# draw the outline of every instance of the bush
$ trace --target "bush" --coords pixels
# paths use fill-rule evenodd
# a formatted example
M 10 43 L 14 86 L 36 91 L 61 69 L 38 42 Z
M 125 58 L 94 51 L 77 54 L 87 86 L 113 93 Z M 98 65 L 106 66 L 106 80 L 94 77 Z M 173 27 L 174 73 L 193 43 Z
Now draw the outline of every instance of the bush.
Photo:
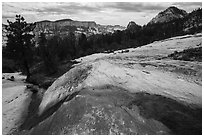
M 199 48 L 191 48 L 184 50 L 180 52 L 175 51 L 175 52 L 167 56 L 172 58 L 174 58 L 172 59 L 177 60 L 192 61 L 197 61 L 201 62 L 202 60 L 202 47 L 197 47 Z
M 3 56 L 2 59 L 2 73 L 12 73 L 18 70 L 17 67 L 17 66 L 13 60 L 4 58 Z

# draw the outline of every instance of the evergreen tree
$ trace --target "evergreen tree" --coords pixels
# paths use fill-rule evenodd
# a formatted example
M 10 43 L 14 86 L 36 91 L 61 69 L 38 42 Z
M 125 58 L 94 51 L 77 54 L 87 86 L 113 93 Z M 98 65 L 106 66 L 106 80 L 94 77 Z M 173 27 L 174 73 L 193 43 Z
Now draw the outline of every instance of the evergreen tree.
M 86 55 L 86 52 L 89 47 L 89 44 L 88 46 L 86 35 L 83 33 L 82 33 L 79 38 L 78 43 L 78 47 L 80 50 L 79 56 L 80 55 Z
M 47 40 L 44 33 L 41 33 L 39 37 L 39 41 L 38 43 L 39 45 L 40 55 L 44 63 L 46 69 L 48 73 L 53 73 L 57 72 L 57 66 L 58 54 L 57 56 L 59 49 L 59 41 L 58 43 L 59 37 L 57 36 L 53 36 L 51 39 Z
M 70 46 L 72 52 L 71 53 L 72 58 L 75 58 L 77 56 L 77 52 L 76 41 L 76 37 L 74 33 L 72 32 L 69 33 L 70 44 L 71 48 Z
M 15 22 L 7 21 L 9 25 L 6 28 L 7 32 L 8 30 L 8 36 L 7 34 L 8 39 L 6 48 L 6 52 L 9 58 L 13 59 L 15 61 L 20 64 L 21 68 L 22 71 L 26 73 L 27 77 L 27 80 L 29 80 L 31 74 L 29 69 L 32 62 L 32 52 L 35 45 L 33 40 L 34 34 L 33 36 L 32 32 L 35 26 L 35 24 L 28 24 L 25 20 L 21 15 L 16 15 L 16 19 Z

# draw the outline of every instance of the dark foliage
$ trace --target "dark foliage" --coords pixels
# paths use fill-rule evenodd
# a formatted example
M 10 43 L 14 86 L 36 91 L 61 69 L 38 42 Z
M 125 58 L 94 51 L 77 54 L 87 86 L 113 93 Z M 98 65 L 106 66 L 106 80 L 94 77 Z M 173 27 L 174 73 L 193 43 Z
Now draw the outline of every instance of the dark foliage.
M 176 50 L 173 54 L 168 55 L 168 57 L 170 57 L 174 59 L 174 60 L 178 60 L 191 61 L 197 61 L 202 62 L 202 47 L 197 47 L 199 48 L 193 48 L 187 49 L 181 52 L 177 52 Z
M 30 75 L 30 71 L 29 69 L 31 65 L 32 61 L 32 57 L 34 45 L 34 43 L 32 40 L 34 36 L 30 33 L 32 32 L 34 28 L 34 24 L 28 24 L 25 20 L 24 18 L 19 15 L 16 15 L 16 19 L 15 22 L 8 21 L 9 26 L 6 26 L 6 29 L 8 32 L 7 38 L 8 37 L 7 45 L 4 49 L 4 54 L 8 59 L 12 59 L 13 60 L 18 64 L 19 64 L 21 71 L 25 72 L 27 75 L 27 79 L 29 79 Z
M 2 73 L 12 73 L 18 70 L 16 65 L 14 61 L 10 59 L 2 58 Z
M 39 48 L 38 46 L 40 56 L 43 61 L 47 71 L 50 73 L 55 73 L 57 70 L 57 59 L 56 54 L 58 43 L 58 37 L 55 36 L 48 41 L 47 40 L 44 34 L 42 32 L 39 39 Z M 49 48 L 48 46 L 49 44 Z

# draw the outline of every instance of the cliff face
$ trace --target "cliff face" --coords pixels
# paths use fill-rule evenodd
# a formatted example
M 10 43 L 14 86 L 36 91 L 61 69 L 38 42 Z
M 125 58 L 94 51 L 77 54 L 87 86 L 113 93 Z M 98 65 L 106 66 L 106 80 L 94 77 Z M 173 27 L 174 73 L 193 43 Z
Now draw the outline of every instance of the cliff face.
M 6 46 L 6 42 L 8 38 L 7 38 L 6 34 L 7 36 L 6 25 L 2 24 L 2 46 Z
M 84 21 L 80 22 L 82 21 L 65 20 L 60 20 L 56 21 L 41 21 L 36 23 L 36 29 L 40 28 L 38 29 L 52 28 L 50 29 L 54 28 L 59 27 L 69 26 L 84 27 L 96 27 L 96 23 L 91 21 L 90 22 L 88 21 Z
M 113 26 L 109 25 L 100 25 L 95 23 L 97 22 L 91 21 L 76 21 L 69 19 L 64 19 L 60 20 L 54 21 L 49 21 L 45 20 L 45 21 L 36 22 L 36 27 L 34 31 L 36 35 L 39 35 L 40 32 L 45 32 L 43 33 L 49 34 L 51 35 L 55 33 L 62 34 L 66 34 L 69 32 L 74 32 L 75 34 L 82 33 L 83 33 L 89 36 L 89 35 L 96 34 L 112 33 L 116 30 L 124 30 L 126 27 L 121 26 L 117 25 Z

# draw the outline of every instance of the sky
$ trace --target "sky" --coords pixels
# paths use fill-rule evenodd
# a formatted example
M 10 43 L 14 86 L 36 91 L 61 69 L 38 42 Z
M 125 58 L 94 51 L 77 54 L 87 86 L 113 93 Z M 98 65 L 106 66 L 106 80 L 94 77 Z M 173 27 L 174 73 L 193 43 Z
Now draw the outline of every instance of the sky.
M 154 17 L 160 12 L 164 10 L 170 6 L 175 6 L 188 12 L 190 12 L 195 9 L 203 7 L 201 2 L 152 2 L 154 3 L 148 2 L 2 2 L 2 23 L 6 24 L 7 20 L 14 21 L 15 15 L 18 14 L 22 15 L 26 20 L 28 22 L 33 22 L 45 20 L 49 20 L 54 21 L 60 19 L 69 19 L 81 21 L 94 21 L 98 24 L 105 25 L 119 25 L 126 26 L 131 21 L 133 21 L 140 25 L 146 24 Z

